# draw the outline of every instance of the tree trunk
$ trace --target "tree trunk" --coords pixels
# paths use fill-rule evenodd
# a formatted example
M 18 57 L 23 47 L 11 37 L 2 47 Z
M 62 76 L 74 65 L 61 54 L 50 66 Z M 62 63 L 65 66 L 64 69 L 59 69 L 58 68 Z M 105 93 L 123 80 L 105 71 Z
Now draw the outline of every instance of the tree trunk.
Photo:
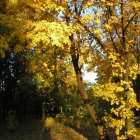
M 103 125 L 102 125 L 96 115 L 96 113 L 94 107 L 90 105 L 90 100 L 89 100 L 87 92 L 86 92 L 84 84 L 82 80 L 82 76 L 80 70 L 76 75 L 78 86 L 79 89 L 83 100 L 91 117 L 97 127 L 100 137 L 100 140 L 107 140 L 110 138 L 107 136 L 108 135 L 104 133 Z
M 72 55 L 73 65 L 76 73 L 76 77 L 78 86 L 79 91 L 80 89 L 81 96 L 84 102 L 89 113 L 97 128 L 100 136 L 100 140 L 109 140 L 109 137 L 106 131 L 103 130 L 105 130 L 103 126 L 100 122 L 96 115 L 96 113 L 94 107 L 90 105 L 90 101 L 86 90 L 85 89 L 85 88 L 84 84 L 82 80 L 82 76 L 81 71 L 78 65 L 78 60 L 80 59 L 73 56 L 75 55 Z
M 129 102 L 128 98 L 129 94 L 129 85 L 127 83 L 125 86 L 125 94 L 124 92 L 125 96 L 125 105 L 126 109 L 129 109 Z M 125 127 L 127 132 L 130 131 L 131 127 L 130 128 L 131 123 L 130 118 L 126 118 L 125 123 Z
M 129 109 L 129 98 L 128 100 L 130 92 L 129 89 L 129 84 L 127 83 L 125 85 L 125 90 L 124 94 L 125 104 L 126 109 Z M 126 72 L 125 75 L 125 82 L 130 82 L 129 81 L 129 67 L 130 63 L 129 65 L 130 61 L 130 53 L 128 53 L 127 56 Z M 130 131 L 131 127 L 131 122 L 130 118 L 126 118 L 125 123 L 125 127 L 127 132 Z
M 106 130 L 105 132 L 105 129 L 97 117 L 94 107 L 90 105 L 90 101 L 86 90 L 85 89 L 84 83 L 83 83 L 82 79 L 81 68 L 79 66 L 79 48 L 75 47 L 75 44 L 73 44 L 70 49 L 71 56 L 73 65 L 76 75 L 77 82 L 79 91 L 80 91 L 81 96 L 84 102 L 89 113 L 97 128 L 99 133 L 100 139 L 101 140 L 109 140 L 109 136 L 108 135 Z M 71 42 L 73 42 L 73 35 L 72 35 L 68 38 L 70 38 Z

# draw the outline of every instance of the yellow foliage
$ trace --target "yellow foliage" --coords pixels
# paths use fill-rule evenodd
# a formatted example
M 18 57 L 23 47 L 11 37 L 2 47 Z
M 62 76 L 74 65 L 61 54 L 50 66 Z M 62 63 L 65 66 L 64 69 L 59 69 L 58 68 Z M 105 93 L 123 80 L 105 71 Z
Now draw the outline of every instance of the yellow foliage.
M 94 22 L 94 15 L 90 13 L 91 14 L 85 15 L 81 18 L 81 22 L 83 23 L 87 23 L 91 21 Z
M 19 45 L 16 45 L 14 49 L 14 52 L 17 53 L 21 52 L 23 50 L 23 46 Z
M 40 84 L 39 88 L 50 87 L 50 80 L 56 78 L 61 79 L 61 74 L 65 76 L 63 80 L 70 86 L 77 86 L 75 74 L 71 62 L 71 53 L 73 50 L 76 56 L 80 55 L 78 63 L 80 68 L 84 64 L 89 64 L 90 69 L 94 69 L 96 66 L 96 71 L 99 75 L 99 84 L 92 86 L 95 98 L 101 98 L 111 103 L 111 115 L 105 116 L 104 120 L 108 123 L 110 127 L 115 128 L 117 136 L 121 130 L 125 125 L 126 116 L 132 119 L 132 114 L 131 112 L 133 108 L 139 109 L 140 105 L 136 102 L 136 96 L 133 89 L 132 80 L 135 80 L 139 72 L 137 63 L 132 60 L 137 57 L 139 28 L 138 15 L 140 4 L 138 1 L 121 2 L 117 0 L 113 1 L 109 1 L 101 0 L 98 4 L 90 0 L 86 1 L 82 0 L 80 1 L 70 0 L 72 1 L 65 0 L 61 1 L 53 0 L 9 0 L 6 3 L 6 7 L 4 12 L 0 12 L 0 29 L 1 25 L 4 33 L 0 33 L 0 55 L 4 57 L 4 52 L 9 49 L 10 43 L 13 42 L 13 38 L 17 36 L 19 42 L 27 42 L 27 46 L 33 53 L 33 57 L 29 68 L 35 75 L 35 77 Z M 129 93 L 127 97 L 129 102 L 130 107 L 126 109 L 125 102 L 126 85 L 128 88 Z M 17 44 L 13 46 L 15 53 L 17 53 L 24 49 L 21 44 Z M 55 71 L 58 77 L 55 77 L 54 72 Z M 116 118 L 111 117 L 115 114 Z M 117 107 L 113 108 L 115 104 Z M 32 50 L 34 47 L 34 53 Z

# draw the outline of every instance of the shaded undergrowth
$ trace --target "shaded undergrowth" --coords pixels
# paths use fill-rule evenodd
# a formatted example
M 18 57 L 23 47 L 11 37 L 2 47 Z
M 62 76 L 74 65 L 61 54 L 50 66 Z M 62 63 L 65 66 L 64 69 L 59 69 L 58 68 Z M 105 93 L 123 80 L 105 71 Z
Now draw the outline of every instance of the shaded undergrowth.
M 42 120 L 36 119 L 29 119 L 27 120 L 19 122 L 17 120 L 14 124 L 15 126 L 11 128 L 9 128 L 8 123 L 3 121 L 0 121 L 0 140 L 87 140 L 99 140 L 99 136 L 96 128 L 93 123 L 88 123 L 84 122 L 84 121 L 80 123 L 80 127 L 76 127 L 78 126 L 73 122 L 65 121 L 65 123 L 64 124 L 57 121 L 56 122 L 54 126 L 55 127 L 47 128 L 46 125 L 44 129 L 44 123 Z M 109 135 L 112 140 L 116 140 L 113 130 L 108 130 Z M 139 138 L 135 140 L 137 140 L 140 138 L 138 137 Z

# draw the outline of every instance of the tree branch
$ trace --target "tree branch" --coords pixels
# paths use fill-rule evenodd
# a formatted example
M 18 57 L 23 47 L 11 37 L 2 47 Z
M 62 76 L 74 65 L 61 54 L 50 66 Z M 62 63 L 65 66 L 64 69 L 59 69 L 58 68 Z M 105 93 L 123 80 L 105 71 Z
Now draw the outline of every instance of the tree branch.
M 117 53 L 119 53 L 119 52 L 114 41 L 113 37 L 111 36 L 111 32 L 109 32 L 111 40 L 113 44 L 114 48 Z
M 128 23 L 124 29 L 124 34 L 126 30 L 127 29 L 131 22 L 137 14 L 136 12 L 132 17 L 128 22 Z

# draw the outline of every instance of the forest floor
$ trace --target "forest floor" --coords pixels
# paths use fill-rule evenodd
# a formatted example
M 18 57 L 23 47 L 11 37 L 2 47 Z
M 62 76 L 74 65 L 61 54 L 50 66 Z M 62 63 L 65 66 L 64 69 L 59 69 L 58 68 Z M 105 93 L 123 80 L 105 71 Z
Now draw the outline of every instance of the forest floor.
M 0 122 L 0 140 L 99 140 L 99 137 L 95 126 L 94 125 L 90 125 L 90 126 L 85 124 L 85 125 L 82 124 L 80 128 L 78 128 L 74 125 L 69 123 L 64 124 L 57 122 L 55 125 L 55 127 L 51 127 L 51 129 L 47 129 L 43 126 L 45 126 L 42 121 L 43 120 L 35 119 L 28 119 L 28 120 L 16 123 L 11 125 L 11 124 L 5 122 Z M 110 139 L 112 140 L 116 140 L 116 138 L 113 132 L 111 131 L 109 131 Z M 14 125 L 14 127 L 11 126 Z M 8 127 L 10 126 L 11 128 Z

